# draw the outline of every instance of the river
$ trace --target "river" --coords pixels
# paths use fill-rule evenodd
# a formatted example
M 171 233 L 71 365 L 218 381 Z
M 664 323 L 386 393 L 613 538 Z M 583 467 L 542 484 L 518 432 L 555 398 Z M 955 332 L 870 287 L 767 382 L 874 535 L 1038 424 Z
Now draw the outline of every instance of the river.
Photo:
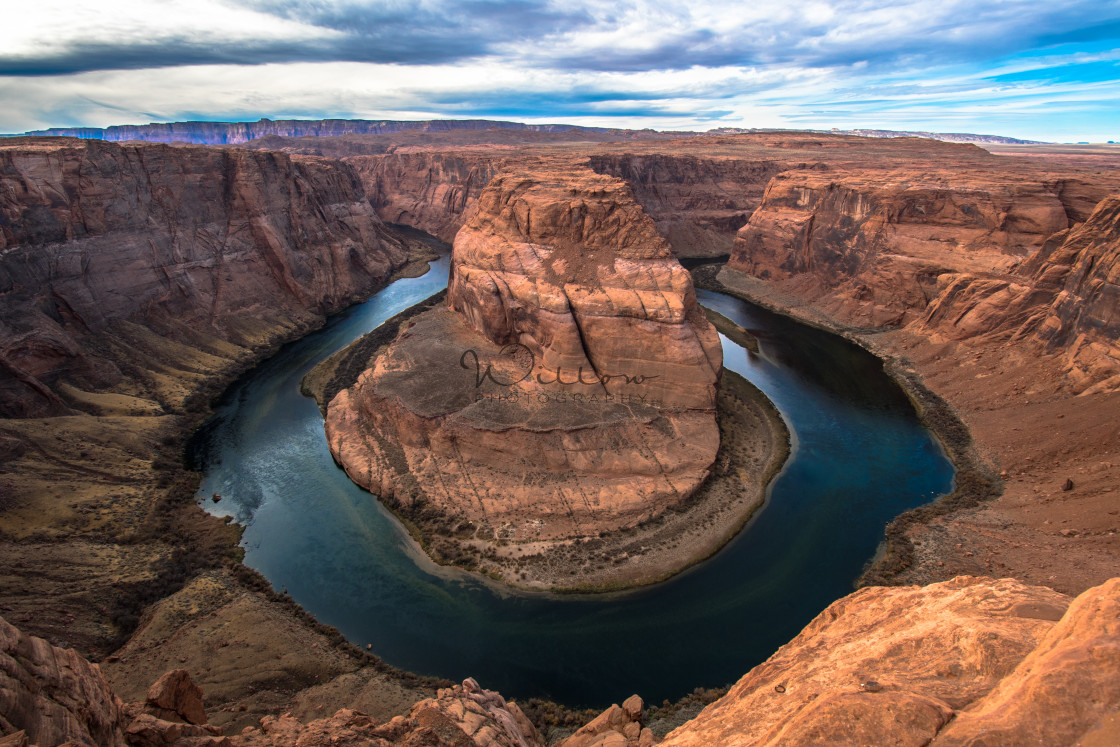
M 794 436 L 790 460 L 771 486 L 767 504 L 732 542 L 709 560 L 665 582 L 629 592 L 581 596 L 520 593 L 456 570 L 438 567 L 414 551 L 401 525 L 368 493 L 355 486 L 329 455 L 317 406 L 299 393 L 300 378 L 324 357 L 445 286 L 449 263 L 445 256 L 424 277 L 400 280 L 330 321 L 322 330 L 292 343 L 233 385 L 190 447 L 191 459 L 203 475 L 199 498 L 209 512 L 244 523 L 245 561 L 320 620 L 399 668 L 457 680 L 470 676 L 511 698 L 546 697 L 568 705 L 603 707 L 637 692 L 650 703 L 733 682 L 791 638 L 830 602 L 846 594 L 883 537 L 883 528 L 894 516 L 952 489 L 953 469 L 937 443 L 918 421 L 909 402 L 872 355 L 842 339 L 718 293 L 698 291 L 699 301 L 753 332 L 761 342 L 757 356 L 723 337 L 725 366 L 748 378 L 777 405 Z M 207 500 L 213 492 L 223 495 L 220 504 Z

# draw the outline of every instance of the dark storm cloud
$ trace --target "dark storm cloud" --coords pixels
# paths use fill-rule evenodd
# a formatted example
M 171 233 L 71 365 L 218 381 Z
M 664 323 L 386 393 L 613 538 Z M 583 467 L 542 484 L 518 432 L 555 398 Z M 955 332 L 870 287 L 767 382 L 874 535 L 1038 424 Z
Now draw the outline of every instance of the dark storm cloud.
M 105 38 L 76 41 L 32 54 L 6 54 L 0 51 L 0 75 L 23 76 L 71 74 L 97 70 L 127 70 L 205 64 L 253 64 L 300 62 L 354 62 L 410 64 L 438 64 L 484 56 L 503 46 L 552 34 L 577 32 L 594 22 L 584 11 L 558 11 L 531 0 L 482 0 L 433 4 L 368 3 L 246 0 L 235 5 L 303 25 L 310 31 L 305 38 L 230 40 L 217 31 L 211 34 L 153 36 L 151 40 L 118 41 Z

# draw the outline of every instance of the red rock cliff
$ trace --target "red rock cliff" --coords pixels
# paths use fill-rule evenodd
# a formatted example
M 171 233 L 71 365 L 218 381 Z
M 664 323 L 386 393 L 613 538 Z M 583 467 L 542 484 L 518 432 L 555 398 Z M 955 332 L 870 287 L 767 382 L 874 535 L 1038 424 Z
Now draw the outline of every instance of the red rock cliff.
M 596 172 L 620 178 L 627 182 L 644 211 L 651 217 L 678 257 L 712 257 L 730 253 L 736 232 L 761 202 L 765 187 L 772 177 L 790 167 L 786 162 L 768 159 L 708 158 L 637 153 L 614 155 L 591 155 L 588 164 Z
M 1085 222 L 1070 230 L 1057 232 L 1013 276 L 999 277 L 969 273 L 948 273 L 939 278 L 940 293 L 934 298 L 917 328 L 936 338 L 959 340 L 982 337 L 1040 340 L 1047 351 L 1061 353 L 1075 391 L 1120 389 L 1120 281 L 1120 195 L 1104 198 Z
M 1007 273 L 1040 248 L 1047 238 L 1071 224 L 1058 189 L 1042 182 L 1009 175 L 901 171 L 785 172 L 768 185 L 762 204 L 738 234 L 730 267 L 762 279 L 785 282 L 838 316 L 869 325 L 902 324 L 918 318 L 937 291 L 937 277 L 948 272 Z
M 148 145 L 130 146 L 52 138 L 18 138 L 0 146 L 0 415 L 33 415 L 65 409 L 52 389 L 59 380 L 87 389 L 112 387 L 122 377 L 120 366 L 134 362 L 92 350 L 89 341 L 123 320 L 135 320 L 190 345 L 188 329 L 236 344 L 255 345 L 278 330 L 291 332 L 360 297 L 406 257 L 398 241 L 390 237 L 365 199 L 360 181 L 351 169 L 336 162 L 271 153 Z
M 450 243 L 483 190 L 499 167 L 500 159 L 492 154 L 421 153 L 392 154 L 383 156 L 356 156 L 345 159 L 362 178 L 371 203 L 381 218 L 388 222 L 405 224 L 425 231 Z

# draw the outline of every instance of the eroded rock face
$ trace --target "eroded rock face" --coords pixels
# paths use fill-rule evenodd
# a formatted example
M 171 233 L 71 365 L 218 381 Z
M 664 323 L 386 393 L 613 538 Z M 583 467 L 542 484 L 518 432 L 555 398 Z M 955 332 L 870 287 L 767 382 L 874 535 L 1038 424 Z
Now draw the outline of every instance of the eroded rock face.
M 730 253 L 736 233 L 760 204 L 765 187 L 773 176 L 789 168 L 790 164 L 774 159 L 703 158 L 692 156 L 635 153 L 618 155 L 591 155 L 589 165 L 597 172 L 620 178 L 627 182 L 645 211 L 651 217 L 678 257 L 713 257 Z
M 938 290 L 937 278 L 946 273 L 1008 273 L 1052 236 L 1071 224 L 1057 186 L 1009 175 L 955 173 L 791 171 L 776 176 L 767 187 L 763 203 L 737 235 L 730 267 L 765 280 L 786 281 L 831 313 L 866 325 L 903 324 L 917 319 Z
M 795 638 L 733 686 L 728 695 L 667 736 L 665 745 L 769 745 L 829 742 L 839 744 L 928 744 L 956 714 L 947 737 L 968 712 L 987 712 L 985 705 L 1030 670 L 1029 661 L 1058 646 L 1055 639 L 1084 652 L 1107 628 L 1098 600 L 1086 606 L 1097 609 L 1096 623 L 1084 623 L 1093 633 L 1085 638 L 1073 632 L 1085 603 L 1080 600 L 1066 615 L 1069 598 L 1043 587 L 1030 587 L 1011 580 L 963 577 L 925 587 L 866 587 L 831 605 Z M 1070 711 L 1046 708 L 1043 702 L 1026 696 L 1019 702 L 1022 719 L 1062 721 Z M 1111 682 L 1113 677 L 1088 668 L 1073 676 L 1074 666 L 1065 670 L 1085 688 Z M 1086 592 L 1087 599 L 1103 594 L 1115 603 L 1116 585 Z M 1077 719 L 1082 732 L 1093 723 L 1089 715 Z M 1103 704 L 1087 710 L 1099 718 L 1109 707 Z M 1116 707 L 1115 696 L 1103 698 Z
M 125 744 L 124 729 L 127 722 L 122 703 L 112 692 L 98 667 L 79 656 L 74 650 L 57 648 L 40 638 L 25 635 L 0 618 L 0 736 L 23 730 L 32 744 L 54 745 L 69 741 L 97 747 L 121 747 Z
M 916 328 L 935 339 L 961 340 L 987 338 L 1042 341 L 1047 351 L 1061 353 L 1075 392 L 1112 390 L 1120 386 L 1120 281 L 1120 195 L 1105 198 L 1083 224 L 1056 233 L 1012 276 L 996 277 L 965 273 L 947 273 L 939 278 L 940 289 Z
M 713 409 L 722 355 L 717 335 L 696 304 L 690 276 L 673 258 L 666 242 L 620 181 L 579 171 L 556 178 L 549 174 L 514 174 L 496 179 L 480 198 L 478 210 L 456 237 L 447 303 L 475 329 L 496 344 L 522 344 L 532 354 L 539 370 L 562 373 L 557 384 L 578 392 L 584 384 L 564 385 L 582 370 L 588 379 L 601 378 L 606 392 L 620 395 L 641 392 L 671 408 Z
M 935 745 L 1018 744 L 1107 744 L 1119 735 L 1115 718 L 1120 701 L 1120 578 L 1114 578 L 1101 586 L 1088 590 L 1076 598 L 1060 621 L 1054 625 L 1031 653 L 985 697 L 958 714 L 951 725 L 938 735 Z
M 354 709 L 341 709 L 332 716 L 304 723 L 288 713 L 262 718 L 260 728 L 247 728 L 228 742 L 234 747 L 267 747 L 327 745 L 369 745 L 378 746 L 399 745 L 419 747 L 538 747 L 544 743 L 537 731 L 515 703 L 508 702 L 498 693 L 482 689 L 473 678 L 468 678 L 460 685 L 439 690 L 437 696 L 414 703 L 407 716 L 397 716 L 383 724 Z
M 357 156 L 346 159 L 363 180 L 372 205 L 384 221 L 404 224 L 423 230 L 450 243 L 477 201 L 479 195 L 498 170 L 501 159 L 492 154 L 401 153 L 381 156 Z
M 564 172 L 516 172 L 496 178 L 480 197 L 477 211 L 456 237 L 447 308 L 418 316 L 351 389 L 340 392 L 327 408 L 327 433 L 332 452 L 356 482 L 405 509 L 428 505 L 447 517 L 487 526 L 502 538 L 521 542 L 587 536 L 637 523 L 688 497 L 705 478 L 719 445 L 714 406 L 722 354 L 715 330 L 698 309 L 689 276 L 670 255 L 667 245 L 622 182 L 581 169 Z
M 576 732 L 559 743 L 558 747 L 606 747 L 610 745 L 617 747 L 652 747 L 656 742 L 653 732 L 647 727 L 643 727 L 644 703 L 638 695 L 634 695 L 623 702 L 621 706 L 614 704 Z
M 1094 386 L 1100 389 L 1120 389 L 1120 195 L 1114 195 L 1102 201 L 1084 224 L 1072 230 L 1059 247 L 1041 263 L 1034 280 L 1036 287 L 1062 283 L 1036 335 L 1051 348 L 1065 349 L 1067 366 L 1076 387 L 1084 391 Z
M 165 337 L 192 347 L 220 344 L 259 345 L 266 330 L 295 330 L 360 297 L 406 259 L 399 241 L 391 238 L 365 198 L 361 183 L 354 171 L 338 162 L 274 153 L 142 145 L 129 146 L 54 138 L 13 138 L 0 147 L 0 373 L 0 416 L 28 416 L 66 412 L 55 386 L 62 380 L 87 391 L 108 390 L 124 377 L 122 366 L 146 365 L 136 350 L 116 357 L 111 344 L 90 341 L 125 320 L 135 321 Z M 194 333 L 201 332 L 212 342 L 199 342 Z

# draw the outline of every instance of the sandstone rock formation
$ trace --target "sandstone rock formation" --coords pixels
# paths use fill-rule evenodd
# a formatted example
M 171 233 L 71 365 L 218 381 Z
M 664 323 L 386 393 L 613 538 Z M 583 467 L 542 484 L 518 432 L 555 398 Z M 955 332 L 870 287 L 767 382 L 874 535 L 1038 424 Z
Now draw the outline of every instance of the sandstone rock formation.
M 712 410 L 722 358 L 717 335 L 696 304 L 690 277 L 671 256 L 669 248 L 621 181 L 585 172 L 559 176 L 549 173 L 511 174 L 494 180 L 480 198 L 478 209 L 456 237 L 447 304 L 494 344 L 518 344 L 528 348 L 540 370 L 560 373 L 555 384 L 572 392 L 593 391 L 563 375 L 585 371 L 588 380 L 598 377 L 606 394 L 620 395 L 644 394 L 672 408 Z
M 726 695 L 665 737 L 663 745 L 895 744 L 908 745 L 1047 744 L 1114 745 L 1120 708 L 1120 577 L 1073 599 L 1046 588 L 1026 586 L 1009 579 L 961 577 L 925 587 L 866 588 L 837 601 L 773 656 L 743 677 Z M 382 723 L 347 707 L 328 717 L 303 721 L 288 713 L 265 716 L 259 725 L 225 737 L 212 726 L 187 723 L 195 711 L 197 690 L 183 670 L 168 673 L 149 689 L 148 703 L 123 705 L 96 668 L 80 657 L 24 635 L 0 619 L 0 738 L 51 747 L 67 740 L 80 745 L 133 745 L 137 747 L 311 747 L 319 744 L 538 747 L 544 741 L 517 705 L 467 679 L 411 706 L 407 713 Z M 560 743 L 563 747 L 645 747 L 658 742 L 644 722 L 644 705 L 637 695 L 608 709 Z
M 938 339 L 969 340 L 981 338 L 1041 340 L 1047 351 L 1061 353 L 1075 391 L 1096 391 L 1120 388 L 1120 325 L 1116 322 L 1120 300 L 1120 195 L 1103 199 L 1086 221 L 1072 229 L 1057 232 L 1010 278 L 966 273 L 947 273 L 938 279 L 939 291 L 916 328 Z
M 315 745 L 402 745 L 420 747 L 536 747 L 543 744 L 539 734 L 514 702 L 507 703 L 500 694 L 481 688 L 475 680 L 468 678 L 461 685 L 440 690 L 437 697 L 416 702 L 407 716 L 397 716 L 383 725 L 356 710 L 342 709 L 329 718 L 318 719 L 306 724 L 288 714 L 265 717 L 259 729 L 247 728 L 229 742 L 234 747 L 311 747 Z
M 139 611 L 119 609 L 148 594 L 138 588 L 169 572 L 181 578 L 181 558 L 225 555 L 198 548 L 216 538 L 202 511 L 188 511 L 190 487 L 173 479 L 182 458 L 177 434 L 185 411 L 197 418 L 221 385 L 278 343 L 319 325 L 328 314 L 367 294 L 408 258 L 404 242 L 386 229 L 369 205 L 354 170 L 336 162 L 271 153 L 78 141 L 62 138 L 9 138 L 0 143 L 0 418 L 0 444 L 1 599 L 11 618 L 35 634 L 88 651 L 106 652 Z M 41 615 L 44 605 L 56 603 L 59 614 Z
M 181 720 L 191 724 L 199 725 L 207 723 L 207 716 L 203 703 L 202 689 L 193 683 L 188 672 L 182 668 L 166 672 L 148 690 L 146 701 L 153 715 L 169 720 Z
M 624 179 L 631 188 L 637 200 L 669 242 L 674 254 L 679 258 L 714 257 L 730 253 L 735 235 L 761 202 L 765 187 L 775 175 L 789 168 L 790 163 L 773 158 L 742 159 L 730 157 L 718 158 L 684 155 L 630 153 L 626 154 L 592 154 L 587 163 L 596 172 Z
M 168 671 L 148 689 L 146 702 L 125 704 L 114 693 L 96 665 L 88 662 L 71 649 L 59 649 L 39 638 L 27 636 L 0 618 L 0 744 L 47 747 L 64 744 L 94 747 L 314 747 L 318 745 L 402 745 L 434 747 L 539 747 L 543 740 L 516 704 L 468 679 L 462 685 L 440 690 L 436 697 L 416 702 L 407 716 L 398 716 L 383 724 L 353 709 L 341 709 L 331 717 L 303 722 L 289 714 L 264 716 L 259 728 L 247 727 L 235 736 L 223 736 L 221 730 L 206 723 L 202 691 L 192 681 L 186 669 Z
M 305 286 L 303 266 L 286 252 L 360 236 L 367 191 L 346 186 L 355 170 L 315 159 L 208 152 L 58 141 L 34 145 L 25 140 L 4 140 L 0 275 L 20 282 L 2 286 L 3 350 L 15 357 L 0 361 L 7 412 L 24 415 L 84 410 L 112 415 L 6 421 L 0 439 L 0 509 L 5 537 L 0 546 L 0 596 L 9 619 L 88 649 L 116 634 L 101 606 L 120 592 L 165 582 L 162 562 L 200 532 L 197 524 L 167 532 L 159 508 L 168 492 L 150 468 L 155 445 L 169 433 L 157 417 L 234 361 L 244 364 L 265 343 L 296 332 L 322 312 L 308 310 L 332 290 L 317 281 Z M 876 335 L 888 350 L 909 357 L 932 385 L 962 409 L 981 444 L 1000 457 L 1012 503 L 997 511 L 975 513 L 921 535 L 920 573 L 989 568 L 1079 592 L 1086 578 L 1113 575 L 1116 438 L 1117 394 L 1109 394 L 1115 333 L 1111 332 L 1115 237 L 1106 203 L 1089 221 L 1094 206 L 1117 187 L 1115 177 L 1091 164 L 1074 179 L 1040 167 L 1030 173 L 974 150 L 894 141 L 869 143 L 823 135 L 766 134 L 672 144 L 673 151 L 708 159 L 774 160 L 832 170 L 842 182 L 866 167 L 863 182 L 875 184 L 884 159 L 930 173 L 989 173 L 985 183 L 1018 196 L 1054 195 L 1067 215 L 1066 227 L 1047 238 L 1017 219 L 1002 228 L 988 215 L 995 239 L 988 249 L 978 242 L 958 259 L 907 257 L 909 239 L 888 243 L 884 254 L 835 288 L 815 274 L 825 263 L 777 283 L 796 307 L 809 297 L 857 324 L 916 321 L 903 335 Z M 674 220 L 677 201 L 691 199 L 685 158 L 670 167 L 634 167 L 628 177 L 639 200 Z M 219 228 L 206 233 L 185 220 L 194 208 L 169 209 L 192 182 L 201 196 L 221 173 L 218 203 L 232 195 L 233 206 L 207 214 Z M 281 623 L 244 636 L 254 645 L 268 638 L 268 660 L 298 649 L 305 658 L 320 657 L 302 638 L 271 637 Z M 995 712 L 1022 714 L 1013 693 L 1039 693 L 1043 683 L 1025 678 L 975 721 L 1003 729 Z M 1050 344 L 1083 397 L 1071 398 L 1059 375 L 1040 377 L 1032 363 Z M 1062 644 L 1032 665 L 1031 672 L 1056 673 L 1055 660 L 1079 660 L 1078 669 L 1091 672 L 1095 660 Z M 150 228 L 155 241 L 148 280 L 129 286 L 128 294 L 111 293 L 113 270 L 134 278 L 135 264 L 146 266 L 154 246 L 132 235 Z M 885 226 L 853 229 L 842 214 L 830 231 L 852 230 L 856 242 L 907 235 L 886 212 Z M 89 335 L 83 327 L 101 311 L 125 308 L 134 296 L 155 314 L 115 318 Z M 200 328 L 170 323 L 192 307 L 175 293 L 181 293 L 220 310 Z M 424 202 L 469 210 L 470 194 L 431 187 Z M 241 697 L 249 680 L 226 664 L 208 675 Z M 182 618 L 171 613 L 161 631 L 147 631 L 154 648 L 176 632 Z M 321 276 L 356 270 L 360 287 L 372 276 L 359 264 L 336 263 Z M 1109 744 L 1107 714 L 1081 733 Z M 108 270 L 96 254 L 67 254 L 66 247 L 107 246 Z M 936 721 L 939 710 L 915 695 L 911 712 Z M 231 218 L 236 230 L 211 254 L 209 242 Z M 626 160 L 637 150 L 629 144 L 594 149 Z M 306 294 L 299 298 L 283 287 L 284 265 Z M 951 248 L 951 230 L 943 243 L 915 234 L 917 247 Z M 165 258 L 176 241 L 190 249 L 182 261 Z M 282 235 L 280 266 L 269 258 L 274 235 Z M 984 230 L 949 211 L 970 236 Z M 234 241 L 263 225 L 270 227 L 245 244 Z M 198 661 L 224 661 L 199 645 Z M 321 181 L 338 200 L 315 196 Z M 1088 686 L 1078 680 L 1063 689 L 1076 695 Z M 101 276 L 83 290 L 90 266 Z M 288 683 L 315 669 L 294 668 Z M 130 245 L 131 253 L 113 253 L 117 241 Z M 313 229 L 288 235 L 274 226 Z M 972 179 L 950 179 L 954 193 Z M 1092 575 L 1074 572 L 1092 558 Z M 1086 698 L 1061 708 L 1099 704 Z M 136 698 L 165 664 L 144 679 Z M 150 184 L 167 188 L 150 200 Z M 97 233 L 112 222 L 121 233 Z M 1071 475 L 1076 488 L 1059 493 Z M 223 273 L 243 261 L 245 272 Z M 1058 703 L 1053 692 L 1036 702 Z M 1074 504 L 1083 514 L 1059 513 Z M 345 303 L 345 290 L 328 303 Z M 1033 521 L 1028 534 L 1016 522 Z M 289 209 L 304 222 L 288 221 Z
M 733 268 L 764 280 L 797 281 L 795 287 L 831 313 L 869 325 L 902 324 L 918 318 L 937 291 L 937 277 L 948 272 L 1005 273 L 1039 249 L 1048 237 L 1070 226 L 1058 189 L 1036 182 L 989 175 L 936 172 L 929 174 L 901 171 L 820 172 L 792 171 L 776 176 L 767 187 L 763 203 L 738 234 L 731 262 Z
M 623 702 L 621 706 L 614 704 L 602 713 L 569 737 L 558 743 L 559 747 L 652 747 L 657 741 L 650 729 L 642 724 L 644 704 L 639 695 L 634 695 Z
M 1060 285 L 1036 334 L 1051 349 L 1063 350 L 1074 386 L 1080 391 L 1120 389 L 1120 195 L 1112 195 L 1101 202 L 1083 225 L 1073 229 L 1051 255 L 1041 253 L 1034 265 L 1038 268 L 1033 278 L 1035 288 L 1045 291 L 1053 284 Z
M 1086 592 L 1073 602 L 1049 589 L 1025 586 L 1014 581 L 964 577 L 924 587 L 865 588 L 831 605 L 793 640 L 739 681 L 726 696 L 665 738 L 664 745 L 893 744 L 1073 744 L 1084 735 L 1109 728 L 1109 718 L 1120 706 L 1120 653 L 1116 610 L 1120 600 L 1120 578 Z
M 764 188 L 772 177 L 795 163 L 769 157 L 743 158 L 634 152 L 630 153 L 593 153 L 585 159 L 578 156 L 550 156 L 558 169 L 568 169 L 584 160 L 593 171 L 624 180 L 678 258 L 714 257 L 730 253 L 735 234 L 762 200 Z M 383 221 L 413 226 L 451 242 L 491 178 L 505 167 L 518 168 L 539 159 L 539 155 L 513 155 L 500 147 L 488 149 L 410 149 L 385 155 L 352 155 L 343 159 L 360 174 L 372 204 Z
M 621 182 L 582 169 L 563 172 L 516 172 L 497 177 L 481 195 L 476 212 L 456 237 L 447 308 L 419 315 L 351 389 L 338 393 L 327 410 L 327 433 L 332 452 L 355 481 L 407 511 L 426 506 L 459 524 L 459 531 L 481 527 L 484 534 L 518 542 L 584 537 L 639 523 L 688 497 L 704 481 L 719 444 L 714 407 L 722 357 L 717 334 L 697 307 L 689 275 L 673 259 L 664 240 Z
M 125 744 L 123 704 L 112 692 L 97 666 L 88 662 L 71 649 L 58 649 L 41 638 L 25 635 L 0 617 L 0 736 L 23 731 L 32 744 L 55 745 L 69 741 L 92 747 L 121 747 Z
M 366 201 L 356 174 L 338 163 L 266 153 L 157 146 L 126 146 L 52 138 L 5 140 L 0 151 L 0 292 L 6 297 L 0 317 L 0 414 L 25 416 L 66 411 L 54 385 L 63 379 L 82 391 L 110 389 L 123 378 L 121 366 L 136 361 L 117 360 L 110 354 L 92 351 L 82 338 L 110 333 L 118 322 L 137 320 L 183 344 L 199 343 L 192 331 L 238 345 L 258 344 L 266 326 L 292 331 L 359 297 L 406 259 L 399 241 L 390 237 Z
M 381 218 L 387 222 L 405 224 L 422 230 L 450 243 L 483 190 L 500 167 L 501 159 L 490 153 L 398 153 L 384 156 L 357 156 L 345 159 L 361 177 L 371 203 Z

